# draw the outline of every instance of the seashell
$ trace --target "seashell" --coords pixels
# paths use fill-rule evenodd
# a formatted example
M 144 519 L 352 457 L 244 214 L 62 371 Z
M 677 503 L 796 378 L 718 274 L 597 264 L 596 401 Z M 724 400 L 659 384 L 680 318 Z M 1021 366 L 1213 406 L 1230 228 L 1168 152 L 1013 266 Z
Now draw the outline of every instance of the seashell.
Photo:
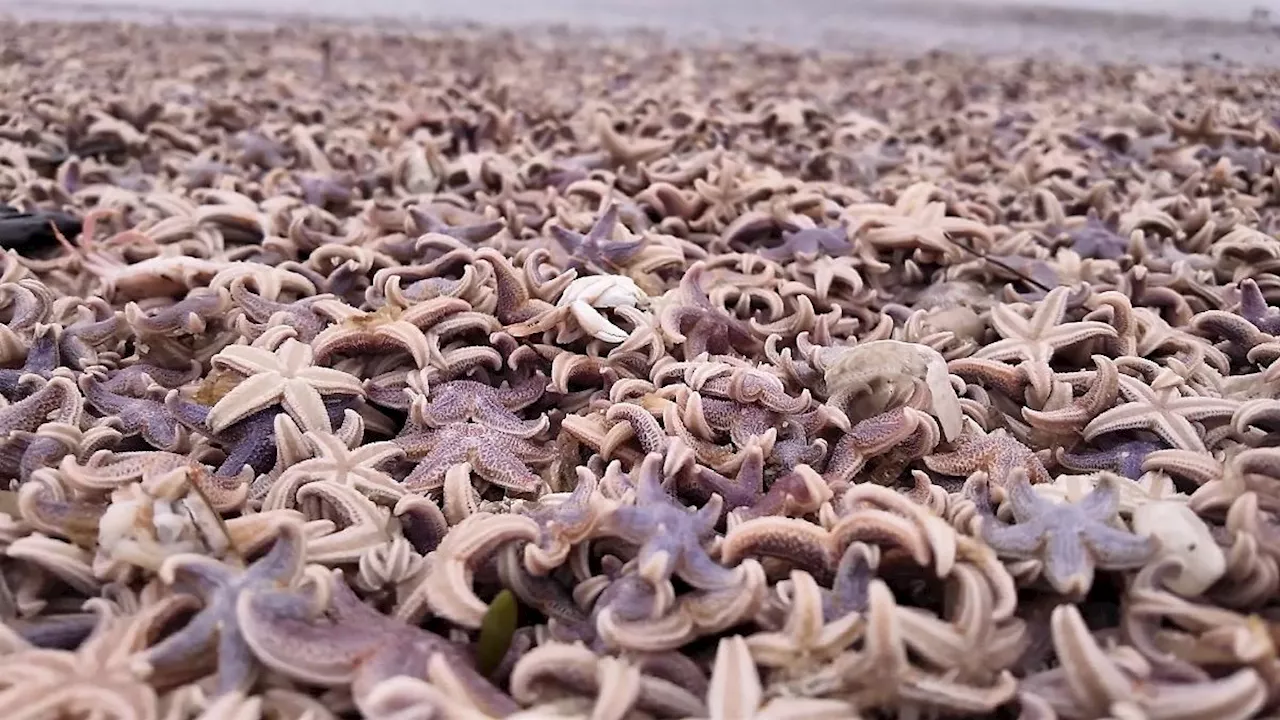
M 1135 533 L 1155 538 L 1161 543 L 1160 555 L 1178 558 L 1182 563 L 1182 568 L 1168 580 L 1167 585 L 1170 590 L 1189 597 L 1200 595 L 1220 579 L 1226 573 L 1226 556 L 1214 540 L 1206 523 L 1186 504 L 1174 501 L 1156 501 L 1143 504 L 1134 511 L 1132 524 Z

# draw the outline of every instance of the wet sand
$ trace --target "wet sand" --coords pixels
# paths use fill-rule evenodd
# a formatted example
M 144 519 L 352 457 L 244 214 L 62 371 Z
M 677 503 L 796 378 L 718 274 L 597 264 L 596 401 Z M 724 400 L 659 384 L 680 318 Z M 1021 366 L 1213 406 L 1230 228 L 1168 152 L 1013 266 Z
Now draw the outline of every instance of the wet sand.
M 1137 3 L 1144 12 L 1116 13 L 1101 8 L 1104 0 L 1093 0 L 1089 9 L 1037 6 L 1014 0 L 971 0 L 961 3 L 914 0 L 725 0 L 545 0 L 537 3 L 446 0 L 420 4 L 398 0 L 369 0 L 356 4 L 332 0 L 134 0 L 0 0 L 0 12 L 16 19 L 83 20 L 109 18 L 143 22 L 184 22 L 250 24 L 293 22 L 356 24 L 385 28 L 415 28 L 472 23 L 518 27 L 567 25 L 579 29 L 609 31 L 653 29 L 678 39 L 727 40 L 758 39 L 792 46 L 918 53 L 936 49 L 1000 55 L 1045 56 L 1112 62 L 1132 61 L 1163 64 L 1186 62 L 1280 66 L 1280 7 L 1266 16 L 1249 19 L 1250 8 L 1270 9 L 1277 2 L 1250 3 L 1234 0 L 1209 6 L 1187 2 L 1161 3 L 1163 14 L 1152 13 L 1153 2 Z

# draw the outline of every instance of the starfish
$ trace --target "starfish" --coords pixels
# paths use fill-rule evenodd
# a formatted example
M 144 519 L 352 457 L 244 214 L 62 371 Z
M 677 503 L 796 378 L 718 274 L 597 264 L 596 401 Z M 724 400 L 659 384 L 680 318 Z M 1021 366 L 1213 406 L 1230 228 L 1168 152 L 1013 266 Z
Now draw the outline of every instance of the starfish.
M 70 323 L 64 323 L 59 340 L 59 350 L 62 365 L 76 369 L 82 369 L 96 363 L 99 349 L 108 343 L 115 340 L 122 324 L 122 320 L 109 304 L 100 298 L 94 298 L 85 304 L 77 307 L 77 319 Z
M 689 429 L 708 440 L 714 440 L 719 433 L 727 433 L 730 440 L 741 448 L 763 438 L 772 431 L 770 437 L 775 436 L 781 420 L 779 414 L 764 407 L 755 404 L 715 398 L 703 398 L 701 393 L 693 392 L 688 396 L 681 419 Z
M 666 377 L 671 370 L 682 369 L 686 383 L 694 390 L 707 395 L 740 403 L 754 404 L 776 413 L 801 416 L 810 405 L 810 396 L 807 389 L 803 390 L 799 397 L 792 397 L 779 377 L 769 372 L 751 367 L 741 367 L 726 363 L 696 362 L 676 363 L 661 373 L 654 369 L 655 383 Z M 808 421 L 815 420 L 814 415 L 800 419 Z
M 749 555 L 759 555 L 778 558 L 824 582 L 829 581 L 838 570 L 850 545 L 861 540 L 884 547 L 896 546 L 923 568 L 939 562 L 939 572 L 945 574 L 950 555 L 935 553 L 935 544 L 953 533 L 930 510 L 898 491 L 875 483 L 861 483 L 850 488 L 834 504 L 842 509 L 841 515 L 825 526 L 802 519 L 779 517 L 759 517 L 742 522 L 731 528 L 720 545 L 721 561 L 728 564 Z
M 522 703 L 536 702 L 545 691 L 553 698 L 568 692 L 574 699 L 592 707 L 591 712 L 598 717 L 611 713 L 627 713 L 631 716 L 701 719 L 707 709 L 701 698 L 710 689 L 702 669 L 673 653 L 647 653 L 625 659 L 604 654 L 604 649 L 594 649 L 579 642 L 551 642 L 540 643 L 519 657 L 510 673 L 520 682 L 512 691 Z M 723 680 L 727 687 L 714 691 L 725 695 L 752 692 L 740 684 L 747 682 L 736 675 Z M 562 717 L 561 713 L 549 706 L 547 711 L 534 708 L 528 711 L 528 719 Z M 712 715 L 711 720 L 734 720 L 748 716 L 731 709 L 726 712 Z M 732 670 L 744 669 L 751 661 L 744 646 Z M 737 707 L 734 701 L 724 701 L 727 708 Z M 709 705 L 716 707 L 717 699 L 709 698 Z M 526 713 L 519 713 L 511 718 L 520 717 Z M 754 716 L 768 719 L 774 716 Z
M 206 436 L 226 449 L 226 457 L 215 473 L 219 476 L 236 476 L 248 465 L 256 475 L 271 470 L 278 458 L 277 445 L 284 443 L 278 431 L 277 415 L 283 415 L 292 421 L 279 407 L 268 407 L 251 414 L 219 432 L 212 431 L 207 421 L 211 408 L 182 398 L 178 390 L 173 390 L 166 396 L 166 406 L 175 418 L 190 430 Z M 353 397 L 337 395 L 326 399 L 322 403 L 326 416 L 323 430 L 327 431 L 346 423 Z
M 313 295 L 287 303 L 275 301 L 249 291 L 244 278 L 237 278 L 230 287 L 230 296 L 232 300 L 247 317 L 254 322 L 269 325 L 285 324 L 294 329 L 298 340 L 305 343 L 310 342 L 325 329 L 329 320 L 314 309 L 317 303 L 334 298 L 327 295 Z
M 251 415 L 277 403 L 306 430 L 328 430 L 329 424 L 323 397 L 327 395 L 362 397 L 364 393 L 362 385 L 356 377 L 341 371 L 312 365 L 313 353 L 311 347 L 292 338 L 286 338 L 274 351 L 247 345 L 230 345 L 215 355 L 212 361 L 214 367 L 235 372 L 246 377 L 209 410 L 206 421 L 211 432 L 221 432 Z
M 779 697 L 766 700 L 759 676 L 759 648 L 750 643 L 760 635 L 744 640 L 740 635 L 720 639 L 717 649 L 707 701 L 709 712 L 705 720 L 739 720 L 746 717 L 755 720 L 786 720 L 790 719 L 835 720 L 858 717 L 858 712 L 854 706 L 842 700 L 795 697 Z M 823 628 L 824 639 L 835 632 Z M 838 638 L 844 639 L 845 633 Z
M 220 289 L 215 292 L 204 291 L 194 292 L 178 302 L 149 311 L 144 311 L 133 301 L 125 307 L 125 315 L 128 325 L 140 336 L 173 336 L 181 333 L 196 334 L 205 332 L 211 319 L 223 317 L 230 303 L 229 296 L 226 291 Z
M 659 318 L 662 331 L 677 344 L 683 344 L 684 358 L 692 359 L 708 351 L 717 354 L 730 354 L 737 351 L 751 358 L 762 349 L 762 343 L 755 335 L 749 324 L 730 316 L 712 304 L 701 283 L 707 268 L 705 263 L 699 261 L 688 268 L 681 279 L 678 289 L 683 302 L 667 304 L 660 312 Z
M 985 360 L 968 357 L 955 359 L 948 362 L 948 372 L 958 376 L 966 381 L 997 392 L 1021 406 L 1025 398 L 1025 392 L 1029 382 L 1027 370 L 1023 365 L 1013 366 L 994 360 Z
M 799 517 L 818 512 L 824 504 L 832 500 L 834 493 L 822 476 L 806 465 L 802 464 L 785 474 L 775 478 L 768 486 L 767 490 L 753 503 L 730 513 L 728 524 L 732 527 L 751 519 L 770 516 Z
M 920 423 L 920 417 L 906 408 L 896 408 L 858 422 L 848 432 L 843 434 L 828 459 L 824 478 L 831 487 L 841 487 L 852 483 L 856 475 L 861 472 L 869 460 L 904 442 L 914 434 Z
M 545 390 L 546 378 L 541 375 L 532 375 L 505 388 L 497 388 L 472 380 L 454 380 L 433 387 L 425 401 L 416 401 L 411 411 L 413 422 L 420 427 L 437 428 L 456 423 L 473 421 L 495 431 L 527 439 L 543 431 L 550 424 L 545 415 L 534 421 L 524 421 L 514 412 L 528 407 L 541 398 Z
M 84 400 L 75 384 L 68 377 L 56 376 L 46 382 L 35 376 L 25 376 L 19 380 L 19 388 L 34 386 L 39 388 L 21 400 L 0 408 L 0 440 L 15 432 L 33 432 L 46 422 L 56 422 L 78 425 L 82 417 Z
M 137 363 L 111 371 L 102 384 L 105 389 L 117 394 L 133 396 L 144 395 L 154 384 L 170 390 L 200 380 L 204 372 L 199 362 L 193 360 L 188 368 L 179 370 L 161 367 L 145 363 Z
M 907 706 L 924 713 L 934 709 L 943 713 L 970 716 L 989 716 L 1012 698 L 1017 689 L 1017 682 L 1008 671 L 994 672 L 977 683 L 970 680 L 962 668 L 934 669 L 930 658 L 920 658 L 921 637 L 920 620 L 907 614 L 920 609 L 908 609 L 898 604 L 893 592 L 883 580 L 875 578 L 868 583 L 866 611 L 860 615 L 862 627 L 859 647 L 840 654 L 802 679 L 789 684 L 786 694 L 815 692 L 809 688 L 823 688 L 823 694 L 836 694 L 861 709 Z M 924 620 L 933 614 L 925 612 Z
M 236 615 L 247 647 L 267 667 L 298 682 L 329 687 L 350 686 L 358 708 L 366 710 L 381 682 L 400 677 L 427 679 L 449 686 L 469 698 L 477 717 L 504 717 L 516 711 L 518 706 L 477 671 L 463 649 L 431 632 L 386 615 L 365 604 L 351 590 L 336 571 L 330 576 L 327 590 L 321 594 L 329 600 L 317 611 L 316 599 L 309 593 L 263 585 L 246 587 Z
M 1152 720 L 1184 720 L 1190 718 L 1213 718 L 1217 720 L 1246 720 L 1255 716 L 1268 702 L 1267 684 L 1255 669 L 1245 667 L 1223 677 L 1195 681 L 1163 679 L 1156 674 L 1151 662 L 1131 646 L 1102 648 L 1075 605 L 1062 604 L 1053 609 L 1050 621 L 1051 638 L 1058 661 L 1057 667 L 1024 678 L 1019 689 L 1024 712 L 1041 716 L 1059 716 L 1067 718 L 1103 717 L 1115 713 L 1116 708 L 1125 708 Z
M 504 221 L 497 220 L 471 225 L 450 225 L 443 219 L 415 204 L 407 209 L 406 231 L 416 235 L 434 234 L 443 235 L 460 241 L 474 249 L 504 229 Z
M 1100 218 L 1096 208 L 1090 207 L 1083 223 L 1069 230 L 1064 234 L 1072 250 L 1082 258 L 1117 260 L 1128 255 L 1130 246 L 1130 239 L 1117 233 L 1114 229 Z
M 489 265 L 493 273 L 497 303 L 492 314 L 505 325 L 513 325 L 532 321 L 547 313 L 556 311 L 554 306 L 547 302 L 533 297 L 522 279 L 505 255 L 491 248 L 486 248 L 476 252 L 476 259 Z
M 1050 482 L 1048 473 L 1039 457 L 1026 445 L 1001 431 L 988 434 L 969 432 L 958 438 L 949 451 L 926 456 L 924 460 L 927 467 L 932 471 L 954 476 L 967 476 L 978 471 L 984 471 L 996 484 L 1006 487 L 1015 470 L 1022 470 L 1032 483 Z
M 753 658 L 760 666 L 779 669 L 791 677 L 801 675 L 826 664 L 850 648 L 863 632 L 865 619 L 860 612 L 866 610 L 865 600 L 859 611 L 830 616 L 824 611 L 824 590 L 810 574 L 801 570 L 793 570 L 790 575 L 790 594 L 785 626 L 779 631 L 757 633 L 746 639 Z M 869 576 L 864 585 L 870 582 Z
M 52 377 L 52 373 L 60 364 L 59 338 L 60 328 L 55 325 L 37 325 L 26 353 L 26 357 L 22 367 L 0 369 L 0 395 L 11 401 L 19 401 L 25 394 L 20 386 L 20 382 L 23 377 L 29 375 L 48 380 Z
M 557 457 L 554 447 L 536 444 L 520 437 L 509 435 L 482 425 L 470 423 L 454 423 L 443 427 L 402 435 L 394 440 L 417 465 L 404 482 L 406 489 L 413 491 L 438 489 L 443 485 L 446 473 L 453 467 L 466 463 L 483 479 L 516 493 L 535 493 L 542 481 L 525 463 L 545 464 Z
M 843 225 L 836 228 L 812 227 L 792 230 L 784 229 L 782 233 L 782 244 L 776 247 L 761 249 L 756 252 L 767 259 L 781 263 L 805 259 L 814 259 L 821 255 L 838 256 L 846 255 L 851 248 L 847 227 Z
M 111 391 L 105 386 L 102 373 L 90 368 L 81 376 L 79 384 L 88 403 L 106 416 L 106 423 L 118 429 L 125 436 L 141 435 L 146 442 L 156 449 L 174 451 L 185 442 L 186 436 L 181 424 L 173 417 L 161 399 L 127 397 Z
M 1230 418 L 1242 404 L 1237 400 L 1199 396 L 1184 396 L 1180 391 L 1182 383 L 1171 371 L 1165 370 L 1149 385 L 1143 380 L 1126 375 L 1120 375 L 1120 391 L 1129 401 L 1107 411 L 1093 419 L 1084 429 L 1083 434 L 1087 442 L 1103 434 L 1136 429 L 1148 430 L 1159 436 L 1173 447 L 1202 452 L 1207 450 L 1201 434 L 1191 422 L 1211 418 Z
M 538 525 L 539 539 L 525 547 L 523 557 L 525 566 L 536 576 L 546 575 L 566 561 L 573 547 L 589 539 L 600 523 L 609 504 L 598 491 L 600 479 L 590 469 L 580 466 L 576 468 L 577 483 L 571 493 L 552 493 L 541 496 L 536 502 L 517 506 L 516 511 L 533 519 Z
M 1095 567 L 1106 569 L 1133 569 L 1141 566 L 1154 555 L 1158 546 L 1151 538 L 1138 536 L 1113 526 L 1119 509 L 1120 491 L 1114 478 L 1103 474 L 1094 490 L 1077 503 L 1057 503 L 1042 496 L 1033 489 L 1023 468 L 1013 468 L 1004 484 L 1017 525 L 1007 525 L 997 520 L 991 510 L 985 482 L 978 484 L 977 504 L 983 516 L 982 537 L 1000 556 L 1022 559 L 1037 559 L 1042 562 L 1045 580 L 1058 592 L 1069 597 L 1082 597 L 1092 585 Z
M 291 587 L 302 577 L 304 561 L 304 539 L 301 526 L 296 523 L 280 525 L 277 539 L 269 551 L 247 568 L 237 569 L 210 557 L 194 554 L 177 555 L 166 560 L 159 575 L 168 585 L 180 581 L 189 583 L 204 603 L 203 609 L 182 628 L 148 650 L 142 660 L 155 673 L 183 673 L 205 668 L 211 659 L 216 660 L 217 672 L 216 694 L 221 695 L 250 689 L 255 674 L 254 655 L 241 630 L 238 607 L 256 592 Z
M 445 319 L 469 311 L 471 307 L 465 300 L 449 297 L 438 297 L 405 306 L 390 303 L 374 311 L 361 312 L 340 300 L 326 300 L 315 305 L 315 311 L 339 322 L 317 334 L 311 344 L 317 362 L 326 362 L 335 356 L 369 356 L 398 351 L 407 353 L 418 368 L 424 368 L 433 362 L 438 364 L 441 359 L 438 347 L 433 351 L 432 345 L 425 332 Z
M 645 241 L 643 237 L 614 241 L 612 236 L 618 224 L 619 209 L 617 203 L 612 202 L 586 235 L 558 226 L 550 226 L 551 235 L 569 255 L 567 267 L 589 270 L 597 274 L 604 274 L 621 269 L 644 248 Z
M 1241 301 L 1240 314 L 1259 330 L 1269 335 L 1276 336 L 1280 335 L 1280 311 L 1270 308 L 1256 281 L 1252 279 L 1246 279 L 1240 283 L 1240 289 Z
M 66 456 L 71 455 L 80 460 L 86 459 L 99 450 L 115 446 L 121 438 L 120 433 L 110 427 L 97 426 L 85 431 L 78 426 L 65 423 L 50 422 L 42 425 L 34 432 L 19 431 L 12 433 L 0 451 L 0 473 L 10 477 L 17 477 L 20 483 L 26 483 L 34 472 L 43 467 L 54 467 Z
M 893 207 L 875 206 L 872 213 L 862 220 L 860 230 L 864 227 L 863 238 L 873 246 L 888 248 L 919 248 L 940 254 L 945 258 L 957 258 L 962 251 L 950 237 L 954 235 L 967 235 L 989 242 L 994 238 L 993 230 L 981 222 L 947 215 L 946 202 L 928 200 L 935 189 L 926 183 L 918 183 L 905 189 Z
M 105 717 L 158 718 L 160 702 L 156 691 L 135 667 L 136 660 L 162 632 L 165 624 L 171 622 L 190 607 L 189 598 L 169 597 L 148 603 L 134 614 L 126 615 L 104 598 L 94 598 L 85 603 L 94 621 L 91 633 L 73 649 L 63 650 L 27 645 L 9 650 L 0 660 L 0 702 L 14 718 L 82 717 L 91 714 L 91 707 Z
M 708 468 L 693 463 L 691 468 L 679 474 L 675 480 L 679 495 L 699 504 L 707 503 L 712 497 L 722 498 L 725 511 L 755 504 L 764 492 L 764 453 L 758 445 L 752 444 L 743 451 L 743 459 L 734 478 L 728 478 Z M 674 443 L 682 442 L 675 438 Z
M 291 465 L 282 472 L 272 485 L 263 502 L 264 508 L 285 507 L 301 488 L 312 482 L 323 480 L 352 488 L 380 503 L 394 505 L 404 494 L 404 488 L 378 467 L 404 456 L 404 449 L 390 441 L 361 444 L 358 436 L 350 446 L 334 433 L 310 431 L 302 435 L 311 457 Z
M 1134 440 L 1122 442 L 1109 442 L 1101 448 L 1079 448 L 1073 451 L 1065 451 L 1060 448 L 1055 452 L 1055 458 L 1059 464 L 1072 470 L 1083 472 L 1110 471 L 1132 480 L 1137 480 L 1147 469 L 1145 465 L 1146 458 L 1153 453 L 1166 449 L 1166 445 L 1146 440 Z
M 810 440 L 801 423 L 793 421 L 784 421 L 778 431 L 778 435 L 773 447 L 772 457 L 784 471 L 793 471 L 800 465 L 814 465 L 827 456 L 828 442 L 821 438 Z
M 334 176 L 315 173 L 299 173 L 296 178 L 296 182 L 304 200 L 309 204 L 319 207 L 342 207 L 350 203 L 353 197 L 354 178 L 350 174 L 346 174 Z
M 1200 334 L 1211 339 L 1224 341 L 1218 347 L 1225 345 L 1225 349 L 1237 360 L 1244 360 L 1255 347 L 1273 341 L 1273 336 L 1260 330 L 1256 324 L 1237 314 L 1221 310 L 1208 310 L 1196 314 L 1192 320 L 1192 328 Z
M 295 493 L 266 498 L 280 502 L 279 506 L 269 507 L 264 500 L 263 510 L 300 510 L 310 520 L 318 520 L 327 532 L 308 536 L 305 553 L 310 562 L 325 565 L 347 565 L 368 562 L 367 555 L 387 549 L 400 535 L 391 520 L 391 511 L 388 507 L 376 504 L 354 487 L 329 480 L 317 480 L 300 486 Z
M 979 359 L 1004 360 L 1020 360 L 1027 369 L 1030 385 L 1042 397 L 1047 397 L 1051 387 L 1051 372 L 1049 363 L 1057 351 L 1096 337 L 1116 337 L 1115 328 L 1100 322 L 1086 321 L 1063 324 L 1072 288 L 1058 287 L 1051 291 L 1036 305 L 1029 319 L 1018 313 L 1014 306 L 1002 303 L 991 310 L 991 323 L 1004 339 L 981 348 L 973 356 Z
M 736 586 L 739 574 L 718 564 L 707 554 L 706 545 L 712 538 L 723 507 L 721 499 L 714 494 L 701 508 L 692 511 L 678 502 L 662 486 L 663 456 L 650 452 L 635 471 L 634 485 L 636 492 L 634 504 L 616 507 L 605 519 L 601 528 L 603 534 L 622 538 L 639 546 L 637 556 L 638 574 L 654 586 L 676 574 L 696 589 L 713 590 Z
M 1098 370 L 1085 375 L 1088 390 L 1082 396 L 1070 398 L 1064 406 L 1048 410 L 1038 410 L 1023 408 L 1022 415 L 1030 426 L 1057 435 L 1073 435 L 1082 429 L 1092 420 L 1113 404 L 1119 390 L 1119 374 L 1114 362 L 1102 355 L 1095 355 L 1093 359 Z

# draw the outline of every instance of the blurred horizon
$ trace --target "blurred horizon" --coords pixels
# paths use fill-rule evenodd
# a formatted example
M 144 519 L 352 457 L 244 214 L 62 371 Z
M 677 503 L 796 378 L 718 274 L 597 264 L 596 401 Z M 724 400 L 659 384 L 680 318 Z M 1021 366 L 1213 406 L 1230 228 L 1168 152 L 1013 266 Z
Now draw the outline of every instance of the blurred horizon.
M 687 12 L 698 15 L 707 10 L 755 14 L 768 9 L 790 11 L 797 7 L 795 3 L 782 0 L 744 0 L 728 3 L 717 0 L 548 0 L 532 3 L 517 0 L 364 0 L 357 4 L 342 0 L 74 0 L 74 4 L 90 7 L 151 9 L 162 13 L 186 10 L 239 12 L 314 13 L 318 15 L 347 16 L 362 14 L 405 14 L 425 19 L 470 20 L 481 22 L 510 22 L 541 18 L 552 21 L 577 13 L 594 16 L 605 10 L 622 18 L 640 19 L 658 10 Z M 1255 10 L 1269 11 L 1273 19 L 1280 15 L 1280 0 L 1115 0 L 963 0 L 956 4 L 1009 9 L 1048 9 L 1118 13 L 1138 13 L 1181 19 L 1202 19 L 1247 21 Z M 856 12 L 864 6 L 885 4 L 858 0 L 829 3 L 824 9 L 841 14 Z M 6 2 L 0 5 L 27 4 Z
M 246 23 L 258 25 L 309 19 L 410 29 L 428 24 L 469 23 L 503 27 L 567 25 L 582 29 L 607 31 L 651 29 L 679 39 L 758 39 L 792 46 L 850 50 L 876 50 L 911 53 L 937 49 L 1011 56 L 1061 57 L 1091 61 L 1132 61 L 1161 63 L 1226 61 L 1259 66 L 1280 66 L 1280 0 L 1054 0 L 538 0 L 363 0 L 359 4 L 341 0 L 0 0 L 0 13 L 19 18 L 66 20 L 117 19 L 145 22 Z

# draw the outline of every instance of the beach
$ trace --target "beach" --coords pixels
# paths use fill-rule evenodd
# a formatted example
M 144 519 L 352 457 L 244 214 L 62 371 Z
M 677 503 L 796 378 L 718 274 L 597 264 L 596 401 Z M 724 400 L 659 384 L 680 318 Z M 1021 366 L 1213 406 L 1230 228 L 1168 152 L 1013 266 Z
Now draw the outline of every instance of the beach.
M 272 0 L 263 3 L 250 0 L 3 0 L 0 10 L 14 17 L 75 20 L 113 18 L 145 22 L 330 23 L 341 26 L 366 25 L 398 29 L 455 24 L 479 24 L 510 27 L 567 26 L 605 31 L 645 28 L 683 39 L 758 39 L 794 47 L 861 50 L 869 49 L 911 53 L 939 49 L 994 54 L 1123 62 L 1222 62 L 1272 66 L 1280 63 L 1280 4 L 1272 0 L 1232 0 L 1208 4 L 1190 0 L 1119 2 L 1100 0 L 1073 3 L 1036 0 L 967 0 L 959 3 L 930 0 L 801 0 L 792 3 L 775 0 L 633 0 L 550 0 L 539 3 L 376 0 L 354 4 L 333 0 Z
M 1247 720 L 1280 717 L 1280 83 L 1273 18 L 1242 4 L 1039 5 L 928 0 L 478 3 L 0 1 L 0 326 L 0 715 L 73 720 L 846 720 L 880 718 Z

